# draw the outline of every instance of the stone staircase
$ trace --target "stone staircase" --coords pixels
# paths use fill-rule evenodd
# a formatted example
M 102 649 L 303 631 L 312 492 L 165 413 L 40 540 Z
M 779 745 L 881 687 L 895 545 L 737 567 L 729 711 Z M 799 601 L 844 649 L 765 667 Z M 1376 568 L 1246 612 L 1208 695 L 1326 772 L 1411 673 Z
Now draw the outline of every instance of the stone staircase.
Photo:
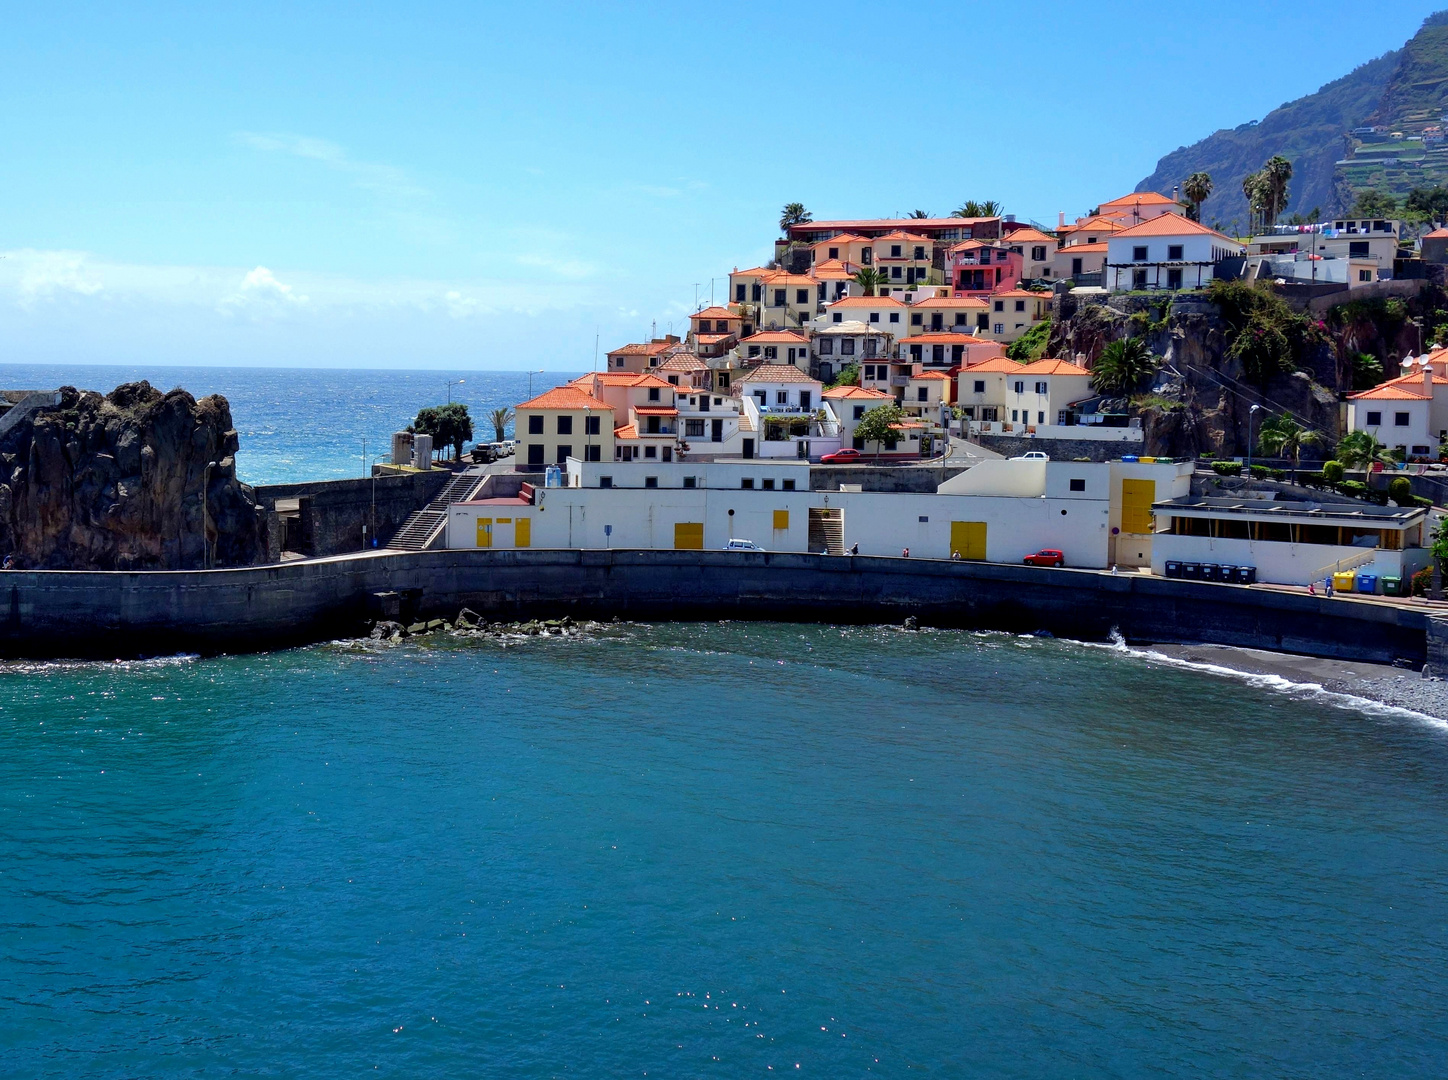
M 421 551 L 432 547 L 439 539 L 446 524 L 449 506 L 474 498 L 487 480 L 489 475 L 481 469 L 467 469 L 455 475 L 426 507 L 413 513 L 388 542 L 387 548 L 410 551 Z
M 808 550 L 813 553 L 825 551 L 832 555 L 842 555 L 844 551 L 842 512 L 838 510 L 830 510 L 811 508 L 809 512 L 808 527 Z

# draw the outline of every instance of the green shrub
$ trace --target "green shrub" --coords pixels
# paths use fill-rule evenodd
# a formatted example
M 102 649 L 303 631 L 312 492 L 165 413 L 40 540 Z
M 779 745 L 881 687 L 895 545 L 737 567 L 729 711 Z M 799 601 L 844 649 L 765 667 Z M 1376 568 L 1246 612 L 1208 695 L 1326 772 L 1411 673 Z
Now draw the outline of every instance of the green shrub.
M 1396 477 L 1391 480 L 1388 487 L 1389 496 L 1395 504 L 1401 507 L 1409 504 L 1413 496 L 1411 481 L 1406 477 Z
M 1255 464 L 1250 467 L 1250 472 L 1253 477 L 1259 479 L 1266 479 L 1270 477 L 1274 471 L 1266 465 Z
M 1414 495 L 1412 498 L 1412 505 L 1416 507 L 1430 508 L 1434 505 L 1433 501 L 1429 498 Z
M 1331 483 L 1340 483 L 1343 478 L 1344 469 L 1341 463 L 1335 460 L 1328 460 L 1323 464 L 1322 474 L 1327 481 Z
M 1305 472 L 1299 474 L 1299 482 L 1304 486 L 1312 488 L 1321 489 L 1328 487 L 1329 484 L 1323 472 Z
M 1240 476 L 1242 469 L 1242 464 L 1238 462 L 1218 461 L 1212 464 L 1213 469 L 1219 476 Z
M 1358 498 L 1363 498 L 1368 490 L 1367 485 L 1359 481 L 1344 481 L 1337 483 L 1336 488 L 1339 493 Z
M 1216 453 L 1213 451 L 1202 451 L 1198 456 L 1203 459 L 1212 459 L 1216 457 Z

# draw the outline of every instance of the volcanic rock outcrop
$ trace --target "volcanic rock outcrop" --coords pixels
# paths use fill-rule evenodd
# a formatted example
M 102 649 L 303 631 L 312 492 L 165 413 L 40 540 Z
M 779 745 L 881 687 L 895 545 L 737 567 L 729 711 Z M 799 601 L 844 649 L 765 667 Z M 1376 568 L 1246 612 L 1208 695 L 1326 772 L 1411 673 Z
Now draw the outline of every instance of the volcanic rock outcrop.
M 250 487 L 236 480 L 234 456 L 239 442 L 226 399 L 217 394 L 197 400 L 180 388 L 163 394 L 145 381 L 120 386 L 107 396 L 62 387 L 57 404 L 39 409 L 0 433 L 0 555 L 11 555 L 16 569 L 167 570 L 251 565 L 266 558 L 265 522 Z

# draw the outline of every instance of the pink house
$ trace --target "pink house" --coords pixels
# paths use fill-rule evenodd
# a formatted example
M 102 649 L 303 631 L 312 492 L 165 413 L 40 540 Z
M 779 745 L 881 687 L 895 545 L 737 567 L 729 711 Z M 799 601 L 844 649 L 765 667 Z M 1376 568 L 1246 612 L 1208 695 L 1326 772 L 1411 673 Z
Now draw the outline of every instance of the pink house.
M 948 251 L 946 265 L 954 297 L 984 296 L 997 292 L 1014 288 L 1021 282 L 1024 266 L 1024 255 L 986 241 L 972 240 L 955 245 Z

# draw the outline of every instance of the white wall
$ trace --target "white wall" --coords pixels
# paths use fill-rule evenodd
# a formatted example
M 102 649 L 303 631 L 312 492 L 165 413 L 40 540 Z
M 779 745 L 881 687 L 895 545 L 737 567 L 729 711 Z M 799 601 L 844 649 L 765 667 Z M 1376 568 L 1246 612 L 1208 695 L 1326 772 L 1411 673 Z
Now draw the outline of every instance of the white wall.
M 1431 401 L 1426 400 L 1360 400 L 1349 402 L 1349 429 L 1367 431 L 1390 449 L 1400 445 L 1408 446 L 1410 454 L 1412 446 L 1426 446 L 1428 455 L 1436 455 L 1438 444 L 1437 435 L 1430 428 Z M 1367 422 L 1369 412 L 1381 412 L 1381 424 L 1371 425 Z M 1403 427 L 1396 424 L 1397 413 L 1408 413 L 1408 424 Z
M 1355 568 L 1358 573 L 1405 577 L 1428 565 L 1428 551 L 1413 547 L 1402 551 L 1355 547 L 1182 536 L 1158 532 L 1153 538 L 1151 565 L 1154 574 L 1164 575 L 1166 561 L 1256 566 L 1258 581 L 1303 586 L 1315 580 L 1320 583 L 1326 569 L 1341 561 L 1353 560 L 1372 550 L 1373 561 Z

